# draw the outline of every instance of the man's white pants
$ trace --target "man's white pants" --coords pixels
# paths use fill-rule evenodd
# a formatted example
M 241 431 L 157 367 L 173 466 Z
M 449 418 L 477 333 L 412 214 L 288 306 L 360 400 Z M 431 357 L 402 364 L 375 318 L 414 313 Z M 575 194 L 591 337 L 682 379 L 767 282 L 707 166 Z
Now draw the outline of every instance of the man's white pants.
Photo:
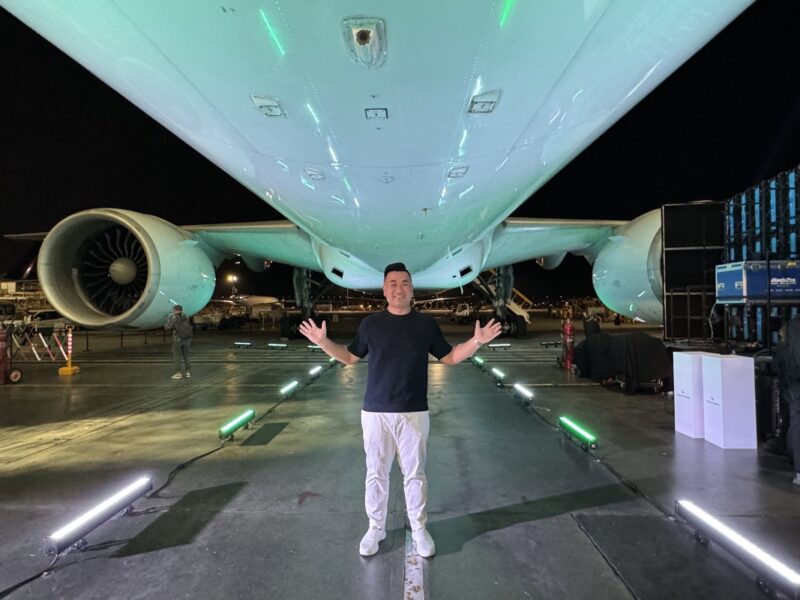
M 404 489 L 407 512 L 412 531 L 423 529 L 426 523 L 427 480 L 425 474 L 426 448 L 429 431 L 429 411 L 402 413 L 376 413 L 362 410 L 361 416 L 367 471 L 365 497 L 365 508 L 371 527 L 385 528 L 389 491 L 389 477 L 393 461 L 396 455 L 404 477 Z

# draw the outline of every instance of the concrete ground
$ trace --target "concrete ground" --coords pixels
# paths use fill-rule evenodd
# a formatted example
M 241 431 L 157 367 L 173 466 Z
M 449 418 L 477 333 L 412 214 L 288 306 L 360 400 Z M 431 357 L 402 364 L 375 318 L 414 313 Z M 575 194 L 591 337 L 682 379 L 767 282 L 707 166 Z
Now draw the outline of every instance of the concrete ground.
M 556 349 L 543 348 L 539 342 L 559 337 L 550 323 L 505 350 L 480 350 L 487 366 L 504 370 L 507 383 L 521 382 L 535 393 L 528 403 L 471 363 L 450 367 L 430 362 L 429 528 L 438 548 L 435 558 L 417 558 L 404 526 L 402 481 L 395 467 L 391 486 L 389 534 L 375 557 L 360 558 L 357 545 L 368 524 L 363 511 L 364 464 L 359 412 L 369 364 L 327 368 L 314 380 L 307 373 L 314 365 L 329 365 L 325 356 L 295 339 L 284 349 L 265 349 L 278 333 L 256 330 L 196 337 L 191 380 L 173 380 L 169 345 L 153 334 L 146 344 L 91 341 L 88 353 L 77 344 L 81 375 L 59 378 L 55 364 L 16 362 L 24 370 L 24 383 L 0 388 L 0 598 L 295 598 L 299 599 L 714 598 L 760 598 L 751 573 L 713 543 L 708 549 L 693 540 L 693 531 L 674 518 L 674 500 L 686 497 L 753 538 L 797 570 L 800 566 L 800 488 L 791 484 L 792 468 L 780 457 L 757 451 L 728 451 L 674 433 L 672 409 L 657 395 L 625 396 L 555 369 Z M 133 513 L 105 523 L 86 536 L 87 548 L 64 555 L 49 572 L 42 539 L 142 474 L 151 476 L 159 494 L 135 501 Z M 599 449 L 588 453 L 564 437 L 554 425 L 562 413 L 574 417 L 598 435 Z M 257 424 L 221 447 L 216 429 L 248 407 L 256 411 Z M 472 328 L 447 324 L 444 329 L 452 343 L 468 338 Z M 280 389 L 294 379 L 302 384 L 290 398 L 282 399 Z M 253 341 L 253 349 L 235 349 L 234 341 Z M 337 328 L 340 341 L 348 341 L 347 326 Z

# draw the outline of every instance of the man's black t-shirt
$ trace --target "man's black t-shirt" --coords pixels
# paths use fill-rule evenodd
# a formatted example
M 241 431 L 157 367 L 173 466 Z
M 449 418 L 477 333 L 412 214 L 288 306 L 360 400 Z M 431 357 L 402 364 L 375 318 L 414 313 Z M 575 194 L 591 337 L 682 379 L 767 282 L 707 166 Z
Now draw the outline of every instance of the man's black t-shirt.
M 352 354 L 361 358 L 370 353 L 367 385 L 363 410 L 370 412 L 414 412 L 427 410 L 428 353 L 440 359 L 448 354 L 452 348 L 445 339 L 437 322 L 430 316 L 413 311 L 405 315 L 395 315 L 385 310 L 365 318 L 360 325 L 356 337 L 347 348 Z

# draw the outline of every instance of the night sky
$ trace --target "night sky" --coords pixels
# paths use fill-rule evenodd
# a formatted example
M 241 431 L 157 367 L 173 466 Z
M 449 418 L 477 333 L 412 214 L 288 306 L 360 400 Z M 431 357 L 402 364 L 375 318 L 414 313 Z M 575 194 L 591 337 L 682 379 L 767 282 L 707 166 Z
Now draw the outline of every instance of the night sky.
M 796 0 L 759 0 L 522 206 L 513 216 L 618 219 L 630 219 L 660 205 L 708 198 L 721 200 L 800 162 L 800 3 Z M 282 219 L 274 210 L 0 8 L 0 234 L 45 231 L 67 215 L 90 207 L 111 206 L 151 213 L 180 224 Z M 516 266 L 518 288 L 532 296 L 591 294 L 590 267 L 583 259 L 568 257 L 563 267 L 548 273 L 529 263 Z M 237 270 L 242 292 L 290 294 L 290 269 L 276 265 L 261 276 L 249 275 L 244 267 L 226 266 L 225 271 Z M 14 278 L 33 250 L 28 243 L 0 241 L 0 271 Z

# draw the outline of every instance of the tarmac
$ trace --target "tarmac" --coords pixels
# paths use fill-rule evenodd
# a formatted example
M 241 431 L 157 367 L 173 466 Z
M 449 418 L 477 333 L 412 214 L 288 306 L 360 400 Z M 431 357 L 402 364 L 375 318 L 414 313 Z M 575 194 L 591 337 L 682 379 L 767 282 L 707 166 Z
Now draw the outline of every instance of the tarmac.
M 448 367 L 431 359 L 429 381 L 431 421 L 427 473 L 429 483 L 428 526 L 438 548 L 435 558 L 416 557 L 405 523 L 401 477 L 396 466 L 392 473 L 388 535 L 376 556 L 361 558 L 357 546 L 368 524 L 363 507 L 365 469 L 359 416 L 369 361 L 346 367 L 333 364 L 304 340 L 289 340 L 285 348 L 268 348 L 267 342 L 280 342 L 277 330 L 198 333 L 192 348 L 192 379 L 173 380 L 169 341 L 151 333 L 147 343 L 133 335 L 120 347 L 118 334 L 75 339 L 79 376 L 59 377 L 58 363 L 17 361 L 24 382 L 0 387 L 0 598 L 129 599 L 149 598 L 416 599 L 594 598 L 764 598 L 754 582 L 757 575 L 712 541 L 708 548 L 694 540 L 694 529 L 675 516 L 675 499 L 689 499 L 800 571 L 800 486 L 792 485 L 793 468 L 784 458 L 758 450 L 727 450 L 675 433 L 671 402 L 658 394 L 625 395 L 556 368 L 557 349 L 539 343 L 559 339 L 555 321 L 538 325 L 525 340 L 507 339 L 508 349 L 481 348 L 482 369 L 470 362 Z M 152 477 L 154 494 L 134 501 L 132 511 L 100 525 L 85 536 L 86 547 L 63 554 L 50 570 L 42 539 L 142 475 Z M 555 426 L 561 415 L 568 415 L 597 435 L 598 448 L 584 449 Z M 217 429 L 250 407 L 256 411 L 255 424 L 221 444 Z M 469 338 L 470 326 L 442 325 L 452 344 Z M 347 343 L 349 323 L 335 325 L 332 337 Z M 513 391 L 515 382 L 534 392 L 532 401 Z M 295 379 L 299 385 L 286 397 L 280 390 Z M 501 386 L 490 373 L 493 367 L 506 374 Z M 317 365 L 324 367 L 317 378 L 308 374 Z

